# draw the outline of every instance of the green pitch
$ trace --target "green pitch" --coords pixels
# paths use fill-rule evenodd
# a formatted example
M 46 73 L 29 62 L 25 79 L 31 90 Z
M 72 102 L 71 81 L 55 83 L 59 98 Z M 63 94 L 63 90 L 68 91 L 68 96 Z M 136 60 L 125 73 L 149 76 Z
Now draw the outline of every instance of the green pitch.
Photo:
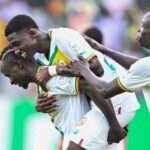
M 138 99 L 141 106 L 141 107 L 137 112 L 135 116 L 135 117 L 131 123 L 129 127 L 129 131 L 127 143 L 127 150 L 150 150 L 150 113 L 149 113 L 143 96 L 140 96 Z

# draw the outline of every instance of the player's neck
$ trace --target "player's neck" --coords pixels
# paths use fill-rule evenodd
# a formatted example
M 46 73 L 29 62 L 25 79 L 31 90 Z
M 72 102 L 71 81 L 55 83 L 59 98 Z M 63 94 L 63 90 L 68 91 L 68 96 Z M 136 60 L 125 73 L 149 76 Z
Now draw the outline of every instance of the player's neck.
M 30 82 L 38 84 L 39 82 L 36 78 L 36 74 L 32 74 L 34 75 L 31 75 L 29 81 L 30 79 Z
M 34 83 L 37 83 L 36 74 L 39 67 L 40 67 L 37 62 L 33 62 L 34 65 L 31 67 L 32 72 L 30 74 L 30 81 Z
M 47 58 L 49 54 L 50 45 L 51 41 L 47 32 L 42 32 L 41 40 L 42 38 L 41 43 L 41 45 L 40 43 L 41 47 L 42 53 L 44 53 Z

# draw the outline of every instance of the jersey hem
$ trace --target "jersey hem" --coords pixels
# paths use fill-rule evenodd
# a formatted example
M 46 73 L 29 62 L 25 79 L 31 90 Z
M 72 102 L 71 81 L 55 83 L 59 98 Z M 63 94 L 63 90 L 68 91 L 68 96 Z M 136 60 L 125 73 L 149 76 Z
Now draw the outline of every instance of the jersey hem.
M 122 90 L 126 92 L 135 92 L 131 90 L 130 90 L 123 86 L 124 85 L 120 82 L 119 77 L 116 79 L 116 82 L 119 88 Z

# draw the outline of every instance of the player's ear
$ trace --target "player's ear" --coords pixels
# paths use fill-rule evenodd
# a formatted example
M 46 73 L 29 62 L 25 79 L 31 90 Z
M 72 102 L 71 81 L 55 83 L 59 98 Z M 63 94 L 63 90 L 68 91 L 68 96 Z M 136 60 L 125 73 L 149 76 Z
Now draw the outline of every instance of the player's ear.
M 14 62 L 16 66 L 20 69 L 24 68 L 22 63 L 20 63 L 22 62 L 18 60 L 14 60 L 16 61 Z
M 36 29 L 32 28 L 31 28 L 28 33 L 31 38 L 32 39 L 36 38 L 38 35 L 38 31 Z

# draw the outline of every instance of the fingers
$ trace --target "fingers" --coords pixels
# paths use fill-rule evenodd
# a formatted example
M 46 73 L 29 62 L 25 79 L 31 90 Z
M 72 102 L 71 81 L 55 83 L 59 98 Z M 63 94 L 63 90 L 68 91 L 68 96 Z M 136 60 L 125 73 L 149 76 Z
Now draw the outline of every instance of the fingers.
M 87 61 L 82 57 L 83 56 L 78 55 L 79 60 L 85 62 Z
M 58 97 L 55 95 L 51 96 L 48 97 L 46 96 L 41 96 L 39 97 L 38 95 L 38 100 L 36 100 L 40 103 L 43 103 L 49 101 L 58 101 Z
M 42 107 L 53 106 L 55 106 L 57 105 L 57 100 L 54 99 L 54 100 L 42 102 L 38 104 Z
M 51 113 L 57 110 L 57 107 L 53 107 L 55 108 L 51 108 L 46 110 L 41 111 L 44 113 Z
M 53 112 L 54 110 L 55 112 L 58 106 L 58 100 L 57 96 L 46 97 L 44 96 L 38 96 L 38 98 L 37 103 L 35 107 L 38 112 L 49 113 Z
M 44 95 L 38 94 L 38 99 L 43 98 L 47 98 L 47 95 Z
M 37 106 L 37 110 L 40 112 L 42 112 L 47 113 L 45 112 L 49 113 L 55 111 L 56 111 L 57 107 L 58 107 L 57 102 L 53 103 L 51 105 L 47 105 L 45 106 L 39 105 Z
M 116 132 L 111 131 L 113 130 L 109 131 L 107 140 L 108 142 L 108 144 L 117 143 L 118 143 L 123 139 L 126 137 L 127 133 L 123 128 L 122 128 L 119 133 L 118 131 Z
M 112 136 L 110 140 L 108 137 L 108 144 L 110 145 L 114 143 L 119 143 L 122 139 L 123 138 L 118 138 L 116 139 L 115 135 L 113 138 Z
M 124 128 L 123 138 L 127 136 L 127 132 Z
M 89 43 L 93 40 L 91 38 L 84 34 L 82 34 L 85 40 Z
M 38 72 L 38 74 L 37 72 L 35 76 L 36 78 L 39 82 L 42 82 L 41 74 Z
M 114 142 L 108 140 L 108 144 L 110 145 Z
M 38 112 L 47 113 L 51 113 L 57 110 L 57 106 L 50 107 L 46 107 L 42 108 L 39 106 L 37 107 L 36 108 L 37 113 Z
M 48 70 L 49 69 L 45 66 L 43 66 L 43 68 L 42 66 L 38 72 L 37 72 L 35 76 L 37 80 L 38 81 L 42 83 L 43 81 L 45 83 L 49 81 L 50 80 L 50 76 Z

